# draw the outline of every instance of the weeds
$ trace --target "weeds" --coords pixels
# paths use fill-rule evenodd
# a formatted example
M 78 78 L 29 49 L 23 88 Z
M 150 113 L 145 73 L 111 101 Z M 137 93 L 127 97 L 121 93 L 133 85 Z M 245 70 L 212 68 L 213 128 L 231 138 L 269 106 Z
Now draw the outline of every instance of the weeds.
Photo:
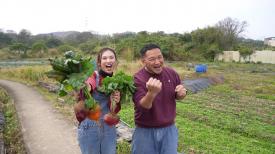
M 5 120 L 4 133 L 3 131 L 4 136 L 4 140 L 6 151 L 7 153 L 12 154 L 26 154 L 25 147 L 24 149 L 23 137 L 21 131 L 21 129 L 17 115 L 14 104 L 13 103 L 10 98 L 4 90 L 0 88 L 0 104 L 2 101 L 3 108 L 3 110 L 2 108 L 4 114 Z

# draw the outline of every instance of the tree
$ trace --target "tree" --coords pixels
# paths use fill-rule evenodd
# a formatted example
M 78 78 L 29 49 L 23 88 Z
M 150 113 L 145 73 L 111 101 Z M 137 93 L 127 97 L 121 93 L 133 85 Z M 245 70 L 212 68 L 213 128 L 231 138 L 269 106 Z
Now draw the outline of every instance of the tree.
M 67 51 L 74 51 L 75 49 L 75 48 L 67 44 L 66 44 L 59 46 L 58 49 L 59 52 L 64 53 Z
M 17 38 L 17 36 L 16 32 L 11 30 L 7 30 L 5 34 L 12 39 L 11 43 L 14 42 L 16 42 Z M 10 45 L 10 44 L 9 43 L 9 45 Z
M 243 44 L 239 44 L 237 48 L 237 49 L 239 52 L 241 56 L 245 61 L 248 57 L 248 61 L 250 61 L 250 55 L 253 54 L 254 51 L 253 51 L 252 47 L 248 46 L 250 45 Z
M 214 61 L 215 54 L 216 54 L 222 51 L 220 44 L 220 41 L 222 36 L 218 28 L 214 27 L 207 27 L 203 29 L 198 29 L 194 31 L 191 32 L 192 39 L 193 43 L 189 45 L 194 48 L 195 48 L 196 54 L 200 54 L 201 55 L 205 58 L 212 61 L 213 59 Z M 188 47 L 187 45 L 186 47 Z
M 10 50 L 13 51 L 20 53 L 18 54 L 24 54 L 22 55 L 26 57 L 27 55 L 27 50 L 29 49 L 28 46 L 22 43 L 15 43 L 10 46 Z
M 242 37 L 238 39 L 238 42 L 241 42 L 238 44 L 245 45 L 246 45 L 254 49 L 255 50 L 264 50 L 266 48 L 266 44 L 265 46 L 264 41 L 260 40 L 246 39 Z
M 219 21 L 216 25 L 216 26 L 220 31 L 222 35 L 220 42 L 223 49 L 226 50 L 231 50 L 237 43 L 238 36 L 239 38 L 242 32 L 243 33 L 245 30 L 247 26 L 247 22 L 245 21 L 243 21 L 241 22 L 236 19 L 233 19 L 229 17 Z
M 12 38 L 5 34 L 6 33 L 0 32 L 0 49 L 9 45 L 10 43 L 11 45 L 12 39 Z
M 120 33 L 114 33 L 113 35 L 113 39 L 117 40 L 116 41 L 120 39 L 132 37 L 135 37 L 136 33 L 127 31 L 126 32 Z
M 33 44 L 32 47 L 32 51 L 34 52 L 38 52 L 42 54 L 42 53 L 47 52 L 47 47 L 44 42 L 37 42 Z
M 186 42 L 191 42 L 192 40 L 192 35 L 189 33 L 183 33 L 185 34 L 181 35 L 178 36 L 181 41 Z
M 97 44 L 93 43 L 85 42 L 87 43 L 83 43 L 79 44 L 79 48 L 82 49 L 80 50 L 86 53 L 88 53 L 95 54 L 96 52 L 95 51 L 96 45 Z
M 96 35 L 95 35 L 90 32 L 83 32 L 81 33 L 76 35 L 76 42 L 79 43 L 77 44 L 86 42 L 90 39 L 96 37 Z
M 17 37 L 17 42 L 22 43 L 28 45 L 30 45 L 31 35 L 30 31 L 26 30 L 27 29 L 22 29 L 19 33 Z
M 63 44 L 64 43 L 60 40 L 56 38 L 53 37 L 49 39 L 46 41 L 46 46 L 49 48 L 54 48 L 59 46 Z
M 138 51 L 137 46 L 139 46 L 137 39 L 132 37 L 126 37 L 121 39 L 120 39 L 118 43 L 116 43 L 116 47 L 115 49 L 118 53 L 119 54 L 124 58 L 127 60 L 132 60 L 134 58 L 138 57 L 139 55 Z

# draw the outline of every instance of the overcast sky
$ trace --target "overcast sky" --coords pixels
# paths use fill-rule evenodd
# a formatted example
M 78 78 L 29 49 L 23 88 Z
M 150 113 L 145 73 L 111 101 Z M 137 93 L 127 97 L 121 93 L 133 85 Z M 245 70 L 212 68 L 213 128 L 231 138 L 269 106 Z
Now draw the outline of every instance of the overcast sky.
M 117 32 L 122 32 L 129 31 L 136 32 L 145 30 L 150 32 L 163 31 L 167 33 L 180 32 L 178 33 L 190 32 L 198 28 L 203 28 L 207 26 L 213 26 L 219 21 L 227 17 L 231 17 L 240 21 L 247 21 L 248 26 L 244 35 L 247 38 L 258 39 L 262 40 L 266 37 L 275 37 L 275 0 L 0 0 L 0 29 L 5 30 L 13 30 L 18 32 L 22 29 L 27 29 L 33 34 L 72 30 L 81 31 L 94 31 L 105 34 L 111 34 Z

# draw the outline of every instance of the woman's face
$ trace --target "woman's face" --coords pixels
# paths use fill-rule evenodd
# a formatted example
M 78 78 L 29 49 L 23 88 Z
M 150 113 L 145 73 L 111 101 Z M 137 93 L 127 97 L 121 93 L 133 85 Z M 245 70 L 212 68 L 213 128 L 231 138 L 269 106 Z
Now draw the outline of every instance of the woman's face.
M 113 52 L 109 50 L 108 50 L 104 52 L 103 53 L 101 57 L 101 60 L 100 67 L 103 71 L 110 74 L 113 73 L 114 70 L 116 66 L 116 60 L 115 56 Z

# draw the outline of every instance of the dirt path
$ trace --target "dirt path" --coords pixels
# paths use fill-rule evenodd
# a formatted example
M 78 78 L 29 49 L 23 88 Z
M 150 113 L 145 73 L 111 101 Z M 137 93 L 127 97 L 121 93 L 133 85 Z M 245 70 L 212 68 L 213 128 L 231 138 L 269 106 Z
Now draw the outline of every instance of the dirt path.
M 17 112 L 21 123 L 24 141 L 25 142 L 28 153 L 33 154 L 79 154 L 81 153 L 78 146 L 77 140 L 76 127 L 71 122 L 64 120 L 64 117 L 51 107 L 51 104 L 44 99 L 38 92 L 31 88 L 25 85 L 15 82 L 3 80 L 0 80 L 0 86 L 7 90 L 14 100 Z

